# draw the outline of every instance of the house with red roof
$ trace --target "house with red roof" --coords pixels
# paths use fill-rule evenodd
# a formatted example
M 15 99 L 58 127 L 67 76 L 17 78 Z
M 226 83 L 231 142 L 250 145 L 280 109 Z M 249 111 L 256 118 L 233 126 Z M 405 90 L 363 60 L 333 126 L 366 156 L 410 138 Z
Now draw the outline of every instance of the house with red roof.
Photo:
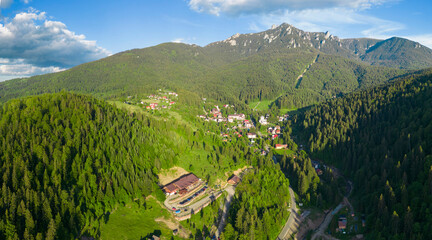
M 275 147 L 275 149 L 286 149 L 287 148 L 287 144 L 276 144 Z

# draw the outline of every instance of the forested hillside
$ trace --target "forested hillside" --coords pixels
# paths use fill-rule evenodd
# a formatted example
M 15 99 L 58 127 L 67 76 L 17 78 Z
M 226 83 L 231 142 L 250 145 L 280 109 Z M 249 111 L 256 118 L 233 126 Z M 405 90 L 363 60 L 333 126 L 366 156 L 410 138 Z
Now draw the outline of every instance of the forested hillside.
M 367 49 L 365 54 L 360 57 L 364 61 L 369 62 L 373 65 L 379 65 L 397 68 L 416 69 L 426 68 L 431 66 L 432 62 L 432 50 L 418 43 L 410 41 L 406 39 L 395 37 L 379 42 Z M 394 51 L 394 49 L 398 49 L 398 51 Z
M 275 239 L 279 233 L 280 228 L 285 222 L 289 214 L 286 209 L 290 200 L 289 189 L 289 181 L 279 169 L 275 168 L 271 162 L 266 162 L 264 166 L 260 166 L 260 169 L 255 169 L 249 172 L 243 177 L 242 181 L 236 189 L 236 194 L 232 206 L 229 219 L 223 235 L 223 239 L 242 239 L 246 238 L 259 239 Z
M 204 47 L 193 45 L 174 43 L 166 43 L 147 48 L 130 50 L 96 61 L 84 64 L 62 72 L 37 76 L 26 79 L 16 79 L 0 83 L 0 103 L 11 99 L 30 95 L 59 92 L 63 89 L 79 93 L 89 94 L 106 99 L 117 99 L 132 95 L 145 96 L 161 88 L 167 88 L 177 91 L 183 91 L 192 98 L 198 99 L 204 97 L 235 103 L 267 100 L 272 102 L 281 97 L 275 105 L 285 108 L 302 107 L 328 99 L 339 94 L 344 94 L 360 88 L 376 85 L 408 72 L 394 69 L 418 69 L 432 65 L 432 50 L 417 43 L 402 38 L 392 38 L 384 41 L 372 39 L 340 39 L 328 33 L 318 33 L 306 32 L 287 24 L 281 25 L 263 32 L 248 34 L 237 34 L 224 41 L 212 43 Z
M 391 84 L 351 94 L 346 97 L 329 101 L 318 106 L 308 111 L 297 119 L 298 128 L 303 134 L 303 138 L 308 142 L 310 151 L 314 157 L 340 167 L 354 183 L 354 196 L 356 204 L 359 210 L 367 214 L 367 226 L 370 239 L 431 239 L 432 213 L 432 114 L 432 70 L 429 69 L 398 80 Z
M 0 83 L 0 102 L 4 102 L 10 99 L 30 95 L 59 92 L 63 89 L 79 93 L 89 94 L 106 99 L 119 99 L 131 96 L 144 97 L 161 88 L 167 88 L 181 93 L 179 101 L 197 104 L 202 97 L 209 98 L 238 105 L 245 102 L 267 100 L 275 101 L 278 97 L 285 96 L 275 105 L 283 107 L 301 107 L 322 101 L 340 93 L 346 93 L 364 87 L 381 83 L 406 72 L 389 68 L 373 67 L 340 57 L 322 54 L 316 51 L 291 50 L 287 52 L 264 52 L 236 60 L 225 59 L 223 55 L 209 55 L 205 48 L 183 44 L 168 43 L 149 48 L 126 51 L 101 60 L 81 65 L 66 71 L 52 74 L 37 76 L 27 79 L 17 79 Z M 303 78 L 298 78 L 302 74 Z
M 339 57 L 328 55 L 324 55 L 320 54 L 308 70 L 303 74 L 301 79 L 298 79 L 297 83 L 294 88 L 286 90 L 284 94 L 274 102 L 280 108 L 296 108 L 309 106 L 337 96 L 341 96 L 348 93 L 384 83 L 404 73 L 404 71 L 395 69 L 379 67 L 369 66 Z
M 75 238 L 85 233 L 85 225 L 90 231 L 97 226 L 98 219 L 118 203 L 150 195 L 155 190 L 159 191 L 154 174 L 158 167 L 171 165 L 174 157 L 174 143 L 167 140 L 166 135 L 161 135 L 165 130 L 154 131 L 138 121 L 147 121 L 131 117 L 106 103 L 88 97 L 64 93 L 53 95 L 45 95 L 11 101 L 1 107 L 0 114 L 0 155 L 2 187 L 0 206 L 0 239 L 52 239 L 56 238 L 65 239 Z
M 205 134 L 205 129 L 219 128 L 211 123 L 201 122 L 192 122 L 185 125 L 169 119 L 162 120 L 137 113 L 130 113 L 120 110 L 104 101 L 87 96 L 61 92 L 56 94 L 49 94 L 13 100 L 1 105 L 0 114 L 0 175 L 2 191 L 0 205 L 0 239 L 72 239 L 82 236 L 100 237 L 100 225 L 115 208 L 134 201 L 145 209 L 147 196 L 153 195 L 160 201 L 164 199 L 156 175 L 162 169 L 178 166 L 193 172 L 212 184 L 220 177 L 225 181 L 225 173 L 247 165 L 255 167 L 253 171 L 261 172 L 263 179 L 274 179 L 266 185 L 261 183 L 262 194 L 277 188 L 285 198 L 288 184 L 282 172 L 273 162 L 270 156 L 260 156 L 249 147 L 247 138 L 241 138 L 225 144 L 216 134 Z M 287 202 L 279 198 L 261 210 L 268 209 L 271 221 L 265 223 L 271 228 L 263 236 L 276 234 L 283 221 L 276 217 L 283 213 L 279 211 Z M 192 130 L 189 124 L 196 124 L 198 130 Z M 297 174 L 304 174 L 301 169 Z

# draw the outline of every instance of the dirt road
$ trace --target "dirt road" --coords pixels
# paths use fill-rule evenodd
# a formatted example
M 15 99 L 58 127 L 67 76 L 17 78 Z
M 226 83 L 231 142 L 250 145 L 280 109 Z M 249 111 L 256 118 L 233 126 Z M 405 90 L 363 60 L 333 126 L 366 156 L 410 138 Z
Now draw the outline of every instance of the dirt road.
M 343 200 L 337 207 L 327 214 L 324 220 L 316 231 L 312 237 L 312 240 L 319 239 L 328 239 L 335 240 L 337 239 L 329 235 L 324 232 L 328 227 L 332 220 L 333 216 L 337 214 L 341 208 L 346 207 L 344 206 L 349 206 L 352 215 L 353 212 L 354 214 L 354 209 L 350 202 L 349 202 L 348 198 L 352 192 L 353 188 L 353 186 L 352 182 L 348 180 L 341 175 L 340 176 L 344 178 L 347 183 L 347 192 L 343 198 Z M 337 170 L 334 172 L 338 172 L 339 171 L 335 168 L 331 168 Z
M 312 240 L 324 238 L 325 239 L 336 239 L 327 234 L 324 233 L 324 231 L 329 227 L 327 226 L 331 223 L 333 216 L 345 205 L 342 203 L 340 203 L 335 209 L 327 214 L 324 220 L 316 231 L 312 237 Z

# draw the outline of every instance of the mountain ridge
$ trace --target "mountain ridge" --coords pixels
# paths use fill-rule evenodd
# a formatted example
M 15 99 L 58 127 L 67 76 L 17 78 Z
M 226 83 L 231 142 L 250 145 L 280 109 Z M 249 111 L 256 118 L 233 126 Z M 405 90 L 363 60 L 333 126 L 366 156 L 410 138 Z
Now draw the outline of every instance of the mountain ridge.
M 392 37 L 384 40 L 368 38 L 352 38 L 342 39 L 327 32 L 310 32 L 304 31 L 284 22 L 278 26 L 274 26 L 270 29 L 258 33 L 236 34 L 224 40 L 211 43 L 203 47 L 211 50 L 229 48 L 224 51 L 230 52 L 237 51 L 241 54 L 248 56 L 260 51 L 280 49 L 293 49 L 300 48 L 304 50 L 312 51 L 316 50 L 324 53 L 337 55 L 351 59 L 362 61 L 371 65 L 378 65 L 396 68 L 407 69 L 416 69 L 430 67 L 432 66 L 432 50 L 418 43 L 404 38 L 396 37 Z M 404 56 L 411 51 L 415 51 L 415 55 L 410 58 L 409 61 L 403 61 L 400 56 L 394 55 L 401 51 Z M 385 62 L 375 56 L 389 50 L 391 48 L 393 55 L 388 56 Z M 377 44 L 386 46 L 391 45 L 383 49 L 374 48 Z M 423 52 L 415 50 L 420 48 L 424 51 Z

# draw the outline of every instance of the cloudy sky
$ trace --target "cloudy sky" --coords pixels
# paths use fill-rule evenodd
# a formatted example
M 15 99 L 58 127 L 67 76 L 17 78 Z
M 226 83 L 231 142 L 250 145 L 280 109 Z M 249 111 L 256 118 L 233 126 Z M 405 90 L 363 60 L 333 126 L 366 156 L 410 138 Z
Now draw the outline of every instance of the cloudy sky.
M 227 38 L 236 33 L 246 33 L 263 31 L 274 24 L 288 23 L 307 31 L 329 31 L 340 38 L 369 37 L 383 39 L 394 36 L 405 37 L 432 48 L 432 1 L 428 0 L 254 0 L 92 0 L 59 1 L 48 0 L 0 0 L 0 81 L 9 79 L 59 71 L 87 62 L 99 59 L 128 49 L 149 47 L 165 42 L 177 42 L 192 43 L 204 46 L 209 43 Z

